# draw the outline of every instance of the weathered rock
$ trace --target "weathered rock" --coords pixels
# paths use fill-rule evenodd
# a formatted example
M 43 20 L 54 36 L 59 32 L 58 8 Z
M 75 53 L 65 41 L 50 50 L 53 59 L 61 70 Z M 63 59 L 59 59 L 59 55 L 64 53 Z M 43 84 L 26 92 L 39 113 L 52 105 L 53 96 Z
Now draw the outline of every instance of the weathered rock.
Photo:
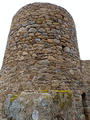
M 24 91 L 19 95 L 9 95 L 5 102 L 4 107 L 5 115 L 6 115 L 8 119 L 21 120 L 51 120 L 57 120 L 59 118 L 60 120 L 63 119 L 72 119 L 74 118 L 72 109 L 72 94 L 69 90 L 65 91 L 67 90 L 60 91 L 60 90 L 55 91 L 41 90 L 43 91 L 33 92 L 24 92 Z M 70 112 L 71 110 L 72 112 Z
M 35 40 L 37 43 L 40 42 L 40 38 L 35 38 Z
M 56 59 L 52 56 L 48 56 L 48 60 L 51 61 Z
M 31 28 L 30 27 L 29 32 L 34 33 L 37 31 L 35 28 Z
M 45 30 L 44 28 L 40 28 L 38 31 L 42 33 L 46 31 Z
M 54 39 L 54 42 L 57 44 L 61 43 L 60 42 L 60 40 Z
M 28 53 L 24 51 L 23 54 L 23 55 L 27 55 Z
M 53 39 L 48 39 L 49 44 L 50 43 L 53 43 Z
M 65 47 L 64 50 L 64 51 L 69 53 L 70 52 L 70 48 L 69 47 Z
M 24 43 L 23 48 L 28 48 L 29 47 L 26 43 L 25 45 Z

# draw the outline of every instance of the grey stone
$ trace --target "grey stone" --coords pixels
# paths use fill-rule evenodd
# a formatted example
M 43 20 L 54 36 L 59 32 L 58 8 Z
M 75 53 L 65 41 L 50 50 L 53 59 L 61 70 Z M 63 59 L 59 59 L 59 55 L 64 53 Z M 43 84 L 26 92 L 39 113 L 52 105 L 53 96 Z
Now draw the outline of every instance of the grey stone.
M 85 115 L 83 113 L 80 117 L 80 120 L 86 120 L 85 117 Z
M 25 45 L 24 43 L 23 48 L 28 48 L 29 47 L 26 43 Z
M 12 94 L 8 95 L 8 97 L 5 102 L 4 105 L 4 112 L 6 117 L 7 115 L 7 119 L 20 120 L 24 120 L 20 118 L 20 110 L 21 112 L 24 111 L 24 106 L 21 104 L 20 103 L 16 98 L 15 100 L 11 102 L 11 99 L 12 95 L 10 95 Z M 23 114 L 22 115 L 23 117 Z
M 39 117 L 39 113 L 38 110 L 34 110 L 32 114 L 32 119 L 35 120 L 39 120 L 38 117 Z
M 46 31 L 45 30 L 44 28 L 40 28 L 38 31 L 42 33 Z
M 12 118 L 16 120 L 19 120 L 19 112 L 21 108 L 20 103 L 16 100 L 13 102 L 12 103 L 10 106 L 10 118 Z
M 56 71 L 56 73 L 62 72 L 60 68 L 59 67 Z
M 35 24 L 35 21 L 30 21 L 28 22 L 24 24 L 23 23 L 23 27 L 25 27 L 29 25 Z
M 38 61 L 38 64 L 41 65 L 48 65 L 50 62 L 46 59 L 47 60 L 42 60 Z
M 47 43 L 45 43 L 43 48 L 49 48 L 50 46 L 50 44 L 46 42 Z
M 56 29 L 52 29 L 51 32 L 55 34 L 57 33 L 57 30 Z
M 13 47 L 16 46 L 16 42 L 13 41 L 12 44 Z
M 61 43 L 60 42 L 60 40 L 54 39 L 53 41 L 57 44 Z
M 70 49 L 70 52 L 73 56 L 74 54 L 74 50 L 72 49 Z
M 68 47 L 64 47 L 64 52 L 68 52 L 69 53 L 70 52 L 70 48 Z
M 49 34 L 45 33 L 42 33 L 43 36 L 47 36 Z
M 46 20 L 47 19 L 50 19 L 50 16 L 49 15 L 45 15 Z
M 6 100 L 4 104 L 4 111 L 5 115 L 9 115 L 10 111 L 9 112 L 10 103 L 10 99 L 12 95 L 10 94 L 9 94 L 7 99 Z
M 25 27 L 29 25 L 30 24 L 26 23 L 21 26 Z
M 58 19 L 58 23 L 60 23 L 61 25 L 62 21 L 61 19 L 60 19 Z
M 41 39 L 39 38 L 35 38 L 35 42 L 38 42 L 36 43 L 40 42 Z
M 2 109 L 3 104 L 1 102 L 0 104 L 0 111 L 1 113 Z M 1 84 L 1 83 L 0 82 L 0 84 Z
M 26 38 L 30 36 L 28 35 L 30 34 L 26 33 L 24 34 L 24 38 Z
M 74 72 L 71 68 L 70 73 L 72 75 L 74 75 Z
M 60 30 L 54 29 L 52 29 L 51 32 L 55 34 L 60 33 Z
M 35 24 L 35 21 L 29 21 L 29 24 Z
M 7 49 L 11 48 L 10 47 L 9 41 L 7 44 Z
M 56 39 L 60 40 L 61 38 L 61 36 L 59 35 L 55 35 Z
M 53 17 L 53 21 L 56 22 L 58 22 L 58 19 L 55 17 Z
M 35 28 L 31 28 L 30 27 L 29 32 L 34 33 L 37 31 Z
M 9 36 L 13 35 L 14 31 L 11 31 L 9 35 L 11 35 Z
M 47 20 L 47 25 L 52 25 L 52 22 L 48 21 Z
M 32 27 L 36 27 L 34 28 L 41 26 L 38 24 L 33 24 Z

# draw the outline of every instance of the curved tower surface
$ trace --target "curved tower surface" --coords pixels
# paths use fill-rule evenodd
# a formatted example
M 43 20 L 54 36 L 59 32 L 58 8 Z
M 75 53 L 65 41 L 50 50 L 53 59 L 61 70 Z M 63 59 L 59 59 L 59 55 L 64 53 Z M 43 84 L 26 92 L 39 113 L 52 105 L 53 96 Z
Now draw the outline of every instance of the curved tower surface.
M 10 31 L 8 38 L 6 50 L 1 71 L 1 75 L 0 79 L 1 83 L 0 88 L 0 102 L 2 106 L 0 111 L 2 116 L 7 118 L 9 120 L 84 120 L 88 119 L 88 115 L 85 108 L 86 103 L 85 100 L 85 88 L 83 84 L 82 69 L 78 48 L 76 33 L 74 22 L 70 14 L 62 7 L 47 3 L 32 3 L 34 4 L 29 4 L 20 9 L 13 18 Z

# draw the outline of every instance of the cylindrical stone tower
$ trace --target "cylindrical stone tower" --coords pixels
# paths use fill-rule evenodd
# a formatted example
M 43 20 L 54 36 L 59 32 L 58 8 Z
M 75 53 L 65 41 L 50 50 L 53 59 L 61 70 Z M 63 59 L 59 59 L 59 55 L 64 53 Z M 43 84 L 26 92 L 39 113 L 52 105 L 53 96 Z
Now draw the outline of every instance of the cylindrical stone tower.
M 83 120 L 78 116 L 83 114 L 83 110 L 79 108 L 82 106 L 80 94 L 80 82 L 81 76 L 80 59 L 78 49 L 76 34 L 75 26 L 73 20 L 71 16 L 66 10 L 61 7 L 54 5 L 46 3 L 34 3 L 26 6 L 22 8 L 17 12 L 12 21 L 12 23 L 9 35 L 4 59 L 3 64 L 1 71 L 1 78 L 2 83 L 1 87 L 1 91 L 3 91 L 3 94 L 0 93 L 2 97 L 0 101 L 4 101 L 8 94 L 12 94 L 24 91 L 28 91 L 33 90 L 33 91 L 46 90 L 69 90 L 72 92 L 73 98 L 73 105 L 76 111 L 74 111 L 76 115 L 76 119 L 74 117 L 73 120 Z M 33 117 L 33 120 L 42 120 L 40 119 L 34 119 Z M 62 120 L 58 118 L 54 120 Z M 64 120 L 68 120 L 67 118 Z M 19 119 L 14 119 L 17 120 Z

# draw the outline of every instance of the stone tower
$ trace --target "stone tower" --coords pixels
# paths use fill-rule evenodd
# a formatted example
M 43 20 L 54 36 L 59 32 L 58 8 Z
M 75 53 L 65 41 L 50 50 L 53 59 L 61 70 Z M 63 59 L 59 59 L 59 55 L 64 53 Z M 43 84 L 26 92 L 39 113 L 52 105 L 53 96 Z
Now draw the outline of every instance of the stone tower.
M 82 63 L 85 67 L 84 62 L 80 61 L 75 27 L 74 22 L 70 14 L 64 9 L 62 7 L 47 3 L 34 3 L 25 6 L 19 10 L 13 18 L 11 27 L 9 35 L 4 59 L 1 71 L 0 83 L 0 110 L 1 114 L 0 115 L 8 120 L 89 120 L 89 113 L 85 111 L 88 108 L 85 97 L 86 91 L 83 80 L 82 70 L 84 67 L 82 69 Z

